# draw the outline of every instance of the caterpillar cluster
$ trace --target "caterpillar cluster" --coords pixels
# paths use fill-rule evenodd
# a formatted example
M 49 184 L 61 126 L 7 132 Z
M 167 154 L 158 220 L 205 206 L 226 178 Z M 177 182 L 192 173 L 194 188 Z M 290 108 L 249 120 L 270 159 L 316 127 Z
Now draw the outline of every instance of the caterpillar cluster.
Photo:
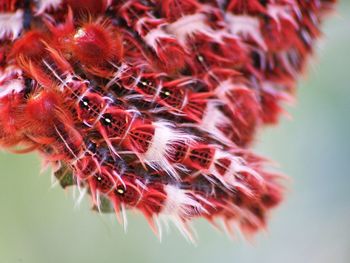
M 267 171 L 264 166 L 266 161 L 249 150 L 259 126 L 276 123 L 282 110 L 281 102 L 291 100 L 297 76 L 302 73 L 307 59 L 320 32 L 319 27 L 325 13 L 332 9 L 335 1 L 235 0 L 220 1 L 202 0 L 128 0 L 123 1 L 101 0 L 40 0 L 36 1 L 2 0 L 0 5 L 0 147 L 22 153 L 35 150 L 41 153 L 45 161 L 52 164 L 59 179 L 67 171 L 72 174 L 72 183 L 83 192 L 88 192 L 96 209 L 104 211 L 105 204 L 125 219 L 125 209 L 137 209 L 143 213 L 154 231 L 159 234 L 162 219 L 171 219 L 185 236 L 192 240 L 192 232 L 189 224 L 192 218 L 203 217 L 217 226 L 217 219 L 222 219 L 227 229 L 232 231 L 235 224 L 247 235 L 265 227 L 267 212 L 281 202 L 283 189 L 279 175 Z

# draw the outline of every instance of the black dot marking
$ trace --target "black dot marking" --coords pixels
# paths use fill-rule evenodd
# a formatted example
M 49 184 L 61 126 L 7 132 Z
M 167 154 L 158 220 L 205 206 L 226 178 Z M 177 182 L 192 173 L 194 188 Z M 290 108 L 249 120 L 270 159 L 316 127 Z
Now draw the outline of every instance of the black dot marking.
M 171 91 L 167 89 L 163 89 L 160 95 L 162 99 L 163 98 L 164 99 L 169 97 L 171 95 Z
M 25 99 L 29 98 L 30 95 L 32 91 L 32 80 L 28 78 L 25 78 L 25 88 L 23 92 L 24 92 L 24 98 L 27 98 Z
M 197 60 L 202 63 L 204 62 L 204 57 L 200 55 L 197 55 Z
M 82 108 L 89 109 L 90 109 L 89 104 L 90 103 L 89 99 L 84 97 L 85 98 L 82 98 L 79 104 Z
M 109 126 L 108 127 L 112 126 L 112 124 L 113 120 L 111 114 L 104 114 L 101 119 L 101 123 L 105 126 Z
M 118 186 L 116 190 L 116 193 L 121 196 L 125 196 L 124 195 L 126 191 L 124 188 L 125 187 L 119 186 Z

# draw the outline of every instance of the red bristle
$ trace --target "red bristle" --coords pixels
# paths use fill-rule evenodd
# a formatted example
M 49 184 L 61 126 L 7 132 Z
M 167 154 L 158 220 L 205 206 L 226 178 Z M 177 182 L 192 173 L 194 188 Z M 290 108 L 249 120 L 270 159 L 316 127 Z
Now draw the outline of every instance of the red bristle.
M 79 60 L 82 63 L 91 67 L 93 65 L 100 65 L 101 63 L 110 62 L 118 63 L 122 57 L 123 51 L 122 41 L 119 35 L 116 30 L 108 27 L 108 25 L 101 25 L 94 23 L 85 24 L 77 30 L 71 40 L 72 41 L 71 45 L 73 56 Z

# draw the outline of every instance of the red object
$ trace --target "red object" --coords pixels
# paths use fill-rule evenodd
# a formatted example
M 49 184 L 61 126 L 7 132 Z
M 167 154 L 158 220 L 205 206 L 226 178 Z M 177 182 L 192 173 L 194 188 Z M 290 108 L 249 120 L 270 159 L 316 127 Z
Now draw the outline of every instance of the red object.
M 296 77 L 303 72 L 304 66 L 320 33 L 320 25 L 326 12 L 332 9 L 335 2 L 330 0 L 290 1 L 280 0 L 256 1 L 226 0 L 221 1 L 175 0 L 127 0 L 123 1 L 103 0 L 86 1 L 56 0 L 24 1 L 0 0 L 0 146 L 17 152 L 39 151 L 47 162 L 52 163 L 57 176 L 64 167 L 72 172 L 73 185 L 88 189 L 95 207 L 101 210 L 104 202 L 118 214 L 126 209 L 137 209 L 143 213 L 154 230 L 159 226 L 160 218 L 172 219 L 184 235 L 192 239 L 189 223 L 192 218 L 204 217 L 214 224 L 221 218 L 229 230 L 237 224 L 247 235 L 265 227 L 268 212 L 281 202 L 283 190 L 279 176 L 264 169 L 266 161 L 249 150 L 258 129 L 262 126 L 277 122 L 282 111 L 281 104 L 293 97 Z

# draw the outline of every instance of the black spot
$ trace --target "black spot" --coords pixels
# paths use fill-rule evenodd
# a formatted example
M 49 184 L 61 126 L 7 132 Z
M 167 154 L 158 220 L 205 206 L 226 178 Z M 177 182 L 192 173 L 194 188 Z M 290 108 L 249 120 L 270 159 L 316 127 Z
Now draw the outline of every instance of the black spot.
M 167 98 L 172 94 L 170 90 L 166 89 L 162 89 L 161 94 L 160 92 L 160 96 L 162 99 L 166 99 Z
M 29 98 L 30 93 L 31 95 L 32 89 L 32 80 L 28 78 L 25 78 L 24 84 L 25 82 L 25 87 L 23 91 L 23 94 L 24 98 L 27 98 L 25 99 Z
M 103 125 L 107 127 L 111 127 L 113 122 L 113 120 L 112 115 L 107 113 L 108 114 L 104 114 L 101 119 L 100 121 L 102 124 Z
M 23 3 L 23 7 L 24 11 L 23 16 L 23 28 L 27 30 L 29 30 L 31 27 L 32 14 L 31 11 L 31 0 L 24 0 Z
M 261 57 L 260 56 L 257 52 L 253 51 L 252 53 L 251 51 L 251 57 L 253 64 L 254 68 L 259 69 L 261 69 L 261 65 L 262 65 L 261 61 Z
M 261 5 L 262 4 L 265 8 L 267 6 L 268 2 L 268 0 L 261 0 L 259 1 Z
M 90 109 L 89 103 L 90 103 L 89 99 L 85 97 L 81 99 L 79 103 L 80 107 L 84 109 Z
M 117 187 L 115 191 L 115 194 L 120 196 L 124 196 L 126 192 L 126 189 L 122 186 L 121 185 Z

